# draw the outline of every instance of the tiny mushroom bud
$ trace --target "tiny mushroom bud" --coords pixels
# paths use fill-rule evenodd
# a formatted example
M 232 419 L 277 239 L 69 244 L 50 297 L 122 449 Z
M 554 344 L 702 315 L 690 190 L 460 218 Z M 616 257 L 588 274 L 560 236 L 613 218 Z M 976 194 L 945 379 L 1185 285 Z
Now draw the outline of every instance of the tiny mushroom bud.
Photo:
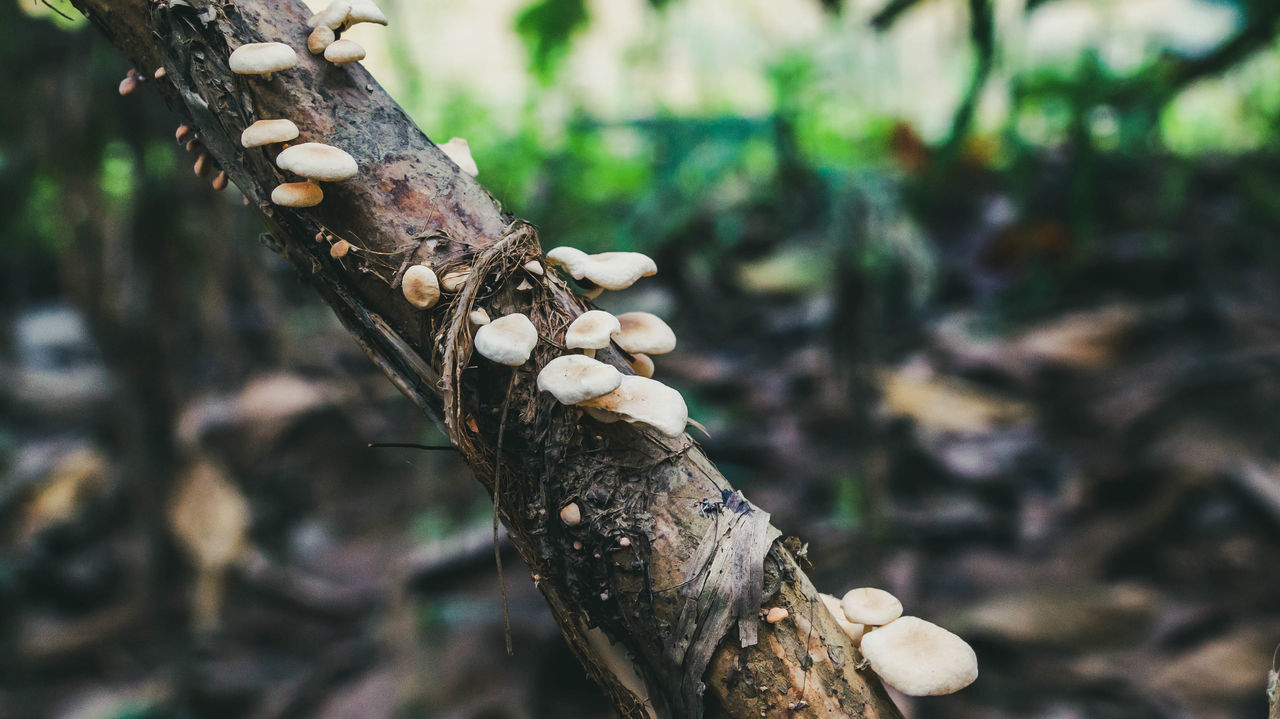
M 446 272 L 441 279 L 441 284 L 444 290 L 452 292 L 456 291 L 464 285 L 469 274 L 469 268 Z
M 175 131 L 175 138 L 177 142 L 182 143 L 188 140 L 191 136 L 193 132 L 190 127 L 184 124 L 180 124 Z
M 337 29 L 345 23 L 352 8 L 351 3 L 346 0 L 336 0 L 323 10 L 315 14 L 308 20 L 307 25 L 311 28 L 324 27 L 331 30 Z
M 581 523 L 581 512 L 579 506 L 575 503 L 571 502 L 562 508 L 559 513 L 561 521 L 567 526 L 575 526 Z
M 232 72 L 237 74 L 268 75 L 274 72 L 294 67 L 297 63 L 296 52 L 288 45 L 277 42 L 267 42 L 263 43 L 249 43 L 236 48 L 229 57 L 229 66 Z
M 629 538 L 624 536 L 620 538 L 618 543 L 620 547 L 626 548 L 631 546 L 632 542 Z
M 901 616 L 903 608 L 901 602 L 889 592 L 876 588 L 866 587 L 852 589 L 844 595 L 841 601 L 842 610 L 849 621 L 873 626 L 887 625 Z
M 307 45 L 309 52 L 313 54 L 321 54 L 337 39 L 333 29 L 323 24 L 315 27 L 308 36 Z
M 193 166 L 193 173 L 198 177 L 203 177 L 208 174 L 210 167 L 209 157 L 207 153 L 201 153 L 197 158 Z
M 241 141 L 243 147 L 248 148 L 288 141 L 299 137 L 299 130 L 295 123 L 287 119 L 268 119 L 256 121 L 242 132 Z
M 426 265 L 416 264 L 407 269 L 402 279 L 402 291 L 407 301 L 417 309 L 428 309 L 436 304 L 440 296 L 440 288 L 435 273 Z
M 551 360 L 540 372 L 537 379 L 538 390 L 551 392 L 561 404 L 573 405 L 605 395 L 619 388 L 623 380 L 623 375 L 614 367 L 583 355 L 565 355 Z
M 164 66 L 160 66 L 153 72 L 153 77 L 158 80 L 166 76 L 167 72 Z
M 352 0 L 350 10 L 347 15 L 346 22 L 347 27 L 360 23 L 372 23 L 382 25 L 388 25 L 388 19 L 378 6 L 373 0 Z
M 526 315 L 518 313 L 512 313 L 497 319 L 477 329 L 474 338 L 474 346 L 476 351 L 492 361 L 511 366 L 518 366 L 527 362 L 538 340 L 537 329 Z
M 478 168 L 473 158 L 467 141 L 459 137 L 454 137 L 439 147 L 463 172 L 473 177 L 478 176 Z
M 366 51 L 360 44 L 348 39 L 337 39 L 325 48 L 323 54 L 325 59 L 335 64 L 341 64 L 357 62 L 366 56 Z
M 225 171 L 219 171 L 212 181 L 211 184 L 213 190 L 218 191 L 224 190 L 227 185 L 227 176 Z
M 136 88 L 138 84 L 138 81 L 135 75 L 129 74 L 121 80 L 118 86 L 118 93 L 122 96 L 130 95 Z
M 190 153 L 197 149 L 201 147 L 201 145 L 198 140 L 194 139 L 190 139 L 185 145 L 185 150 Z
M 652 359 L 644 353 L 635 352 L 630 354 L 633 359 L 629 360 L 629 364 L 638 376 L 651 378 L 655 371 L 655 365 Z
M 786 619 L 789 615 L 789 611 L 782 607 L 773 607 L 768 610 L 765 616 L 765 621 L 770 624 L 776 624 Z
M 352 246 L 347 240 L 339 240 L 332 245 L 330 249 L 330 255 L 335 259 L 339 259 L 347 255 L 352 250 Z
M 670 327 L 662 320 L 653 314 L 645 312 L 630 312 L 617 316 L 621 328 L 613 333 L 612 339 L 623 349 L 630 353 L 642 353 L 651 355 L 671 352 L 676 347 L 676 337 Z
M 909 696 L 930 696 L 954 693 L 972 683 L 978 676 L 977 658 L 971 647 L 961 638 L 943 628 L 919 618 L 907 616 L 865 634 L 861 642 L 861 652 L 874 671 L 888 684 Z
M 273 189 L 271 196 L 272 202 L 277 205 L 285 207 L 311 207 L 319 204 L 323 199 L 323 190 L 316 184 L 309 181 L 289 183 L 282 184 Z
M 649 425 L 669 437 L 681 436 L 688 421 L 688 407 L 679 392 L 655 380 L 636 376 L 625 376 L 617 389 L 605 395 L 576 404 L 587 409 L 593 418 L 606 423 L 620 419 L 630 422 Z
M 324 144 L 309 142 L 291 146 L 285 149 L 277 156 L 276 163 L 280 168 L 314 180 L 325 181 L 339 181 L 351 178 L 357 174 L 358 167 L 353 157 L 341 149 Z
M 523 268 L 527 271 L 537 276 L 544 276 L 544 269 L 541 263 L 536 260 L 532 260 L 523 264 Z
M 491 320 L 487 312 L 482 308 L 475 308 L 469 314 L 469 320 L 474 324 L 479 326 L 489 324 Z
M 586 357 L 594 357 L 595 351 L 609 346 L 611 334 L 621 329 L 619 322 L 612 314 L 601 310 L 590 310 L 577 317 L 569 326 L 565 335 L 565 344 L 568 349 L 584 349 Z
M 532 289 L 532 285 L 526 280 L 522 280 L 515 288 L 519 291 L 527 291 Z

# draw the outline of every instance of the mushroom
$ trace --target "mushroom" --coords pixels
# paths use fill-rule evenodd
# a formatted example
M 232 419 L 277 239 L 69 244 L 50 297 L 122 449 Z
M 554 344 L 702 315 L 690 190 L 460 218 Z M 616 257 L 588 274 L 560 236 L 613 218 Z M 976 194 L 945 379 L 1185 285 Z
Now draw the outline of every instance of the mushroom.
M 631 353 L 631 358 L 628 363 L 636 374 L 642 377 L 651 378 L 655 371 L 655 365 L 653 361 L 647 354 L 637 352 Z
M 364 22 L 382 25 L 388 25 L 388 18 L 373 0 L 351 0 L 351 7 L 346 18 L 346 27 Z
M 618 319 L 611 314 L 601 310 L 590 310 L 577 317 L 569 326 L 565 335 L 565 341 L 567 349 L 584 349 L 585 357 L 594 357 L 595 351 L 609 346 L 612 333 L 620 331 L 620 325 Z
M 614 332 L 612 338 L 620 347 L 629 353 L 642 353 L 650 355 L 669 353 L 676 347 L 676 338 L 674 333 L 666 323 L 655 315 L 645 312 L 630 312 L 617 316 L 621 328 Z
M 348 16 L 352 9 L 351 3 L 346 0 L 335 0 L 322 11 L 315 14 L 308 20 L 307 24 L 309 28 L 325 27 L 331 30 L 335 30 L 343 26 L 348 20 Z
M 512 313 L 499 318 L 477 329 L 474 339 L 474 345 L 477 352 L 494 362 L 510 366 L 519 366 L 526 362 L 537 343 L 538 337 L 537 329 L 526 315 L 518 313 Z
M 415 264 L 407 269 L 402 277 L 401 288 L 406 300 L 417 309 L 427 309 L 436 304 L 440 296 L 440 288 L 436 275 L 430 267 L 420 264 Z
M 901 616 L 903 609 L 901 602 L 889 592 L 877 588 L 865 587 L 850 590 L 842 597 L 841 606 L 844 614 L 849 621 L 866 625 L 878 626 L 887 625 Z
M 366 51 L 360 44 L 348 39 L 337 39 L 328 45 L 323 52 L 324 58 L 334 64 L 342 64 L 361 61 L 366 55 Z
M 255 147 L 292 140 L 299 136 L 299 129 L 293 122 L 287 119 L 265 119 L 256 121 L 242 132 L 241 141 L 243 147 L 248 148 Z
M 631 423 L 639 423 L 649 425 L 669 437 L 681 436 L 688 421 L 688 407 L 679 392 L 655 380 L 637 376 L 624 376 L 618 388 L 605 395 L 578 403 L 578 406 L 584 407 L 593 418 L 608 423 L 621 419 Z
M 765 621 L 770 624 L 776 624 L 784 620 L 789 616 L 789 612 L 786 608 L 780 607 L 773 607 L 768 610 L 765 615 Z
M 820 597 L 828 611 L 836 620 L 841 629 L 857 644 L 865 632 L 865 627 L 861 624 L 849 621 L 843 611 L 840 599 L 828 594 L 820 593 Z
M 302 182 L 284 183 L 274 188 L 271 194 L 272 203 L 285 207 L 311 207 L 319 204 L 323 199 L 323 191 L 316 183 L 308 181 Z
M 229 66 L 232 72 L 237 74 L 264 75 L 268 80 L 272 72 L 293 68 L 297 63 L 297 56 L 292 47 L 283 43 L 275 42 L 249 43 L 241 46 L 232 52 L 229 58 Z
M 491 320 L 487 312 L 482 308 L 475 308 L 469 314 L 469 320 L 474 324 L 478 326 L 489 324 Z
M 465 283 L 469 275 L 470 267 L 458 270 L 453 270 L 444 274 L 441 279 L 441 283 L 444 290 L 452 292 L 461 288 Z
M 916 617 L 907 616 L 865 634 L 861 643 L 861 652 L 874 671 L 888 684 L 909 696 L 930 696 L 954 693 L 974 682 L 978 675 L 977 659 L 973 650 L 963 639 L 941 627 Z
M 577 504 L 571 502 L 563 507 L 559 513 L 561 521 L 567 526 L 575 526 L 581 523 L 581 511 Z
M 623 381 L 623 375 L 614 367 L 583 355 L 565 355 L 551 360 L 540 372 L 537 379 L 537 386 L 539 390 L 551 392 L 561 404 L 574 405 L 608 394 L 619 388 Z
M 340 259 L 345 256 L 351 251 L 352 247 L 351 243 L 345 240 L 339 240 L 330 246 L 330 256 L 335 259 Z
M 575 279 L 586 279 L 605 289 L 620 290 L 630 286 L 641 277 L 654 275 L 657 271 L 656 264 L 648 256 L 634 252 L 608 252 L 591 255 L 570 247 L 557 247 L 547 253 L 546 258 L 548 262 L 562 266 Z
M 447 142 L 437 147 L 464 172 L 473 177 L 478 176 L 478 168 L 473 158 L 467 142 L 464 138 L 454 137 Z
M 320 54 L 336 40 L 336 35 L 333 29 L 323 24 L 315 27 L 308 36 L 307 43 L 308 50 L 313 54 Z
M 325 181 L 340 181 L 357 175 L 358 167 L 351 155 L 338 148 L 319 143 L 303 143 L 286 148 L 277 156 L 276 163 L 280 168 L 314 180 Z
M 530 260 L 523 265 L 523 268 L 530 273 L 537 276 L 544 276 L 544 269 L 540 262 L 536 260 Z

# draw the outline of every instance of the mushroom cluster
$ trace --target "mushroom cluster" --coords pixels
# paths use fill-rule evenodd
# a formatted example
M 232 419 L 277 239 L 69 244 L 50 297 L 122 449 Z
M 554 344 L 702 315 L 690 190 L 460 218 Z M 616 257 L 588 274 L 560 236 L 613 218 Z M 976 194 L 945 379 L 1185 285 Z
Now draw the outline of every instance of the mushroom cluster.
M 387 25 L 389 20 L 373 0 L 334 0 L 329 6 L 313 15 L 307 22 L 311 30 L 307 39 L 307 49 L 313 54 L 321 55 L 332 64 L 342 64 L 361 61 L 366 55 L 365 49 L 353 40 L 340 38 L 341 33 L 355 24 L 364 23 Z
M 861 651 L 866 664 L 886 683 L 908 696 L 930 696 L 954 693 L 970 685 L 978 676 L 977 658 L 972 648 L 960 637 L 937 625 L 914 616 L 902 616 L 903 606 L 893 594 L 877 588 L 863 587 L 849 590 L 841 599 L 825 594 L 820 595 L 825 606 Z

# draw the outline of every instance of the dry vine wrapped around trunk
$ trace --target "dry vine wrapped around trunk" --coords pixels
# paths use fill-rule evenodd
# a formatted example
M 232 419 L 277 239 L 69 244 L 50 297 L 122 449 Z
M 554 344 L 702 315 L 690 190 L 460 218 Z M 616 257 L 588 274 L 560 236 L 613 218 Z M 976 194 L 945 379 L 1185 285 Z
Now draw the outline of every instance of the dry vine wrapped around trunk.
M 267 242 L 315 286 L 377 365 L 423 411 L 443 424 L 478 478 L 496 496 L 497 510 L 575 653 L 625 717 L 899 717 L 875 676 L 857 670 L 857 651 L 829 613 L 766 513 L 737 495 L 688 436 L 672 439 L 625 423 L 601 424 L 535 390 L 536 372 L 563 350 L 563 328 L 587 306 L 553 273 L 530 275 L 522 265 L 542 255 L 536 229 L 504 213 L 486 191 L 445 157 L 359 65 L 333 65 L 305 51 L 308 11 L 298 0 L 222 2 L 203 0 L 74 0 L 75 4 L 125 53 L 144 77 L 164 66 L 163 78 L 152 82 L 194 129 L 211 156 L 263 217 L 270 231 Z M 300 141 L 325 142 L 354 155 L 361 172 L 349 181 L 326 184 L 324 203 L 301 211 L 270 204 L 270 189 L 288 179 L 275 167 L 273 148 L 241 149 L 238 136 L 253 120 L 288 117 L 301 128 Z M 521 311 L 533 320 L 542 338 L 529 363 L 513 369 L 472 356 L 469 310 L 481 306 L 493 317 Z M 467 268 L 468 282 L 428 312 L 412 309 L 397 286 L 404 267 L 426 263 L 440 275 Z M 230 74 L 226 57 L 242 43 L 284 41 L 298 50 L 299 66 L 266 78 Z M 567 527 L 557 515 L 570 501 L 582 508 L 582 523 Z M 773 625 L 759 621 L 761 608 L 785 607 L 790 618 Z M 355 248 L 342 258 L 330 257 L 329 245 L 342 239 Z M 598 358 L 631 372 L 616 351 L 602 351 Z

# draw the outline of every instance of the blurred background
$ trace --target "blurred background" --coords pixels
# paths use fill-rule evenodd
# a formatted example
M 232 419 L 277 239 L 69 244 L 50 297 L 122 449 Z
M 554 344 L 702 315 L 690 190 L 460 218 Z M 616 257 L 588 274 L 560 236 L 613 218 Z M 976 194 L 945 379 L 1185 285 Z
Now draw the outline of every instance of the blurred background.
M 657 359 L 657 377 L 681 390 L 710 437 L 699 439 L 729 479 L 809 547 L 814 582 L 831 594 L 867 584 L 891 589 L 912 613 L 953 628 L 977 648 L 982 677 L 955 696 L 902 702 L 911 718 L 1265 717 L 1265 683 L 1280 629 L 1280 2 L 1261 0 L 382 0 L 392 25 L 354 28 L 370 68 L 434 141 L 468 138 L 484 183 L 509 210 L 540 225 L 546 246 L 638 250 L 657 258 L 660 275 L 599 301 L 607 309 L 656 311 L 678 330 L 679 350 Z M 129 66 L 67 5 L 0 0 L 0 237 L 0 716 L 96 719 L 147 717 L 604 718 L 612 713 L 574 661 L 515 554 L 507 551 L 515 657 L 505 655 L 486 496 L 452 453 L 366 448 L 368 441 L 445 441 L 373 368 L 314 295 L 256 239 L 263 227 L 234 191 L 214 193 L 173 138 L 178 121 L 144 82 L 126 98 L 116 91 Z

